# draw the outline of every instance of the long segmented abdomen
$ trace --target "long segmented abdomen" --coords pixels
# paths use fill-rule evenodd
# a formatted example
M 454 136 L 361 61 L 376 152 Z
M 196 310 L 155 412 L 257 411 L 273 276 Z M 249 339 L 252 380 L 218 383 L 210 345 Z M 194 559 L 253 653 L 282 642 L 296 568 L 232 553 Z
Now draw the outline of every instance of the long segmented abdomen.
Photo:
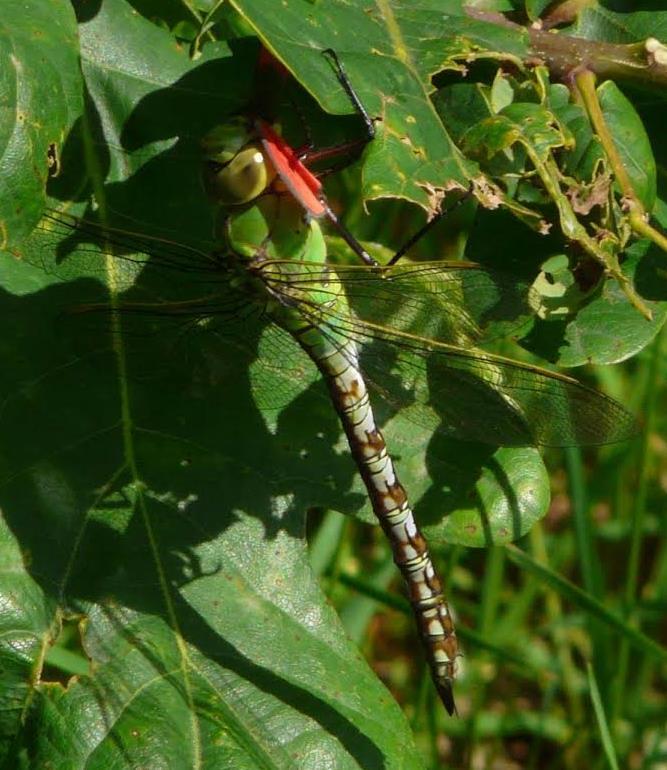
M 324 376 L 347 437 L 350 448 L 359 468 L 375 513 L 392 547 L 393 557 L 405 580 L 436 688 L 448 713 L 453 715 L 455 707 L 452 689 L 458 646 L 452 618 L 424 538 L 417 525 L 405 491 L 398 478 L 382 434 L 376 424 L 364 378 L 358 366 L 356 347 L 352 340 L 336 345 L 317 328 L 305 322 L 290 331 L 313 360 Z

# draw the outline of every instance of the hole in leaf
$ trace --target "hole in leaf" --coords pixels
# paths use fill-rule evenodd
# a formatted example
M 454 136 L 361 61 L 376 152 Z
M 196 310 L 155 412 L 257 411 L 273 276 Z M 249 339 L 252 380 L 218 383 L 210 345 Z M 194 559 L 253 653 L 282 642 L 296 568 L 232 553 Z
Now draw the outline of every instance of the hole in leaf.
M 81 626 L 84 616 L 79 615 L 62 618 L 60 632 L 52 645 L 46 654 L 40 681 L 50 683 L 59 683 L 67 687 L 72 677 L 90 674 L 89 660 L 85 653 L 82 642 Z
M 47 153 L 47 157 L 48 173 L 49 177 L 56 177 L 59 175 L 60 167 L 60 163 L 57 146 L 55 143 L 51 143 L 48 148 Z

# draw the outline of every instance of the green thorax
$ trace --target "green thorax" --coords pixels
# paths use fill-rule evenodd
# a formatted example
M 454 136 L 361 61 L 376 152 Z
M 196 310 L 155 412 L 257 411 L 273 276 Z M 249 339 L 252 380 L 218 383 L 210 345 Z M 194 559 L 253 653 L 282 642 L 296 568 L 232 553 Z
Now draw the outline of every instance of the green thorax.
M 221 227 L 217 230 L 223 241 L 223 246 L 239 258 L 249 261 L 270 260 L 288 260 L 323 263 L 326 259 L 326 247 L 319 223 L 314 220 L 307 221 L 302 209 L 289 195 L 267 192 L 242 210 L 228 208 L 220 210 Z
M 326 246 L 321 228 L 315 219 L 306 219 L 300 206 L 286 194 L 266 194 L 242 211 L 225 212 L 222 228 L 223 248 L 238 281 L 257 298 L 266 301 L 266 310 L 275 322 L 292 332 L 307 324 L 321 326 L 331 312 L 347 314 L 347 302 L 340 282 L 333 268 L 326 264 Z

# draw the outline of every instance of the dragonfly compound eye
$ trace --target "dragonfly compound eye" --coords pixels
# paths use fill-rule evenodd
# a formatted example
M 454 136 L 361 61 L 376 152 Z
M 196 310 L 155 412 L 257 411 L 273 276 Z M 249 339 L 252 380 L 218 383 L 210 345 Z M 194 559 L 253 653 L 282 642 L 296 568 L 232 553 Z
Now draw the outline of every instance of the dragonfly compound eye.
M 250 143 L 244 147 L 226 163 L 210 157 L 204 162 L 203 177 L 204 187 L 209 197 L 214 201 L 224 206 L 236 206 L 245 204 L 255 199 L 272 183 L 276 175 L 272 165 L 265 156 L 259 143 Z

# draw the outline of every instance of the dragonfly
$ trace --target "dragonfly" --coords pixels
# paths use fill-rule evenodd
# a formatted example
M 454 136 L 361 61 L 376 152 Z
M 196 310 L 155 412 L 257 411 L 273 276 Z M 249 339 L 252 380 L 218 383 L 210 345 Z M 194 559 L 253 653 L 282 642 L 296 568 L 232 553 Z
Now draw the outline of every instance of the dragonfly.
M 130 250 L 148 254 L 146 269 L 161 271 L 168 281 L 194 279 L 198 296 L 181 302 L 118 302 L 110 312 L 197 320 L 254 316 L 267 324 L 278 357 L 291 345 L 290 362 L 304 355 L 317 369 L 325 383 L 376 517 L 391 545 L 394 560 L 403 577 L 435 688 L 448 714 L 455 714 L 454 683 L 460 653 L 453 618 L 436 569 L 373 410 L 371 395 L 384 398 L 397 410 L 409 405 L 411 418 L 433 431 L 496 445 L 583 445 L 623 441 L 635 432 L 635 420 L 619 403 L 569 377 L 483 351 L 486 328 L 530 309 L 531 295 L 510 279 L 471 262 L 401 262 L 402 255 L 423 233 L 424 227 L 383 266 L 339 223 L 324 194 L 321 179 L 308 169 L 308 161 L 329 155 L 294 150 L 269 120 L 254 115 L 232 117 L 202 137 L 202 183 L 216 213 L 216 245 L 211 251 L 174 244 L 160 238 L 116 230 L 51 209 L 41 224 L 45 231 L 80 235 L 122 261 Z M 328 220 L 362 264 L 339 263 L 330 259 L 321 220 Z M 328 51 L 337 78 L 365 123 L 371 140 L 375 128 L 336 55 Z M 80 312 L 103 311 L 102 305 L 88 304 Z

